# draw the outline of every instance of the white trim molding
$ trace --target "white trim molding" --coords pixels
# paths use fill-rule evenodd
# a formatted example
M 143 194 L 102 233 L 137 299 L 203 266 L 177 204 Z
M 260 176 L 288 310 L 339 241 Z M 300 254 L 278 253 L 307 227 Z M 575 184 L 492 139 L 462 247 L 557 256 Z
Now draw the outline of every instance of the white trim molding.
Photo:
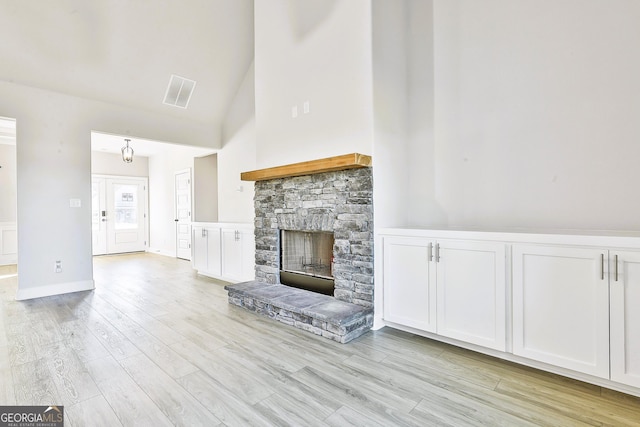
M 95 289 L 95 285 L 93 280 L 85 280 L 83 281 L 69 282 L 25 288 L 19 288 L 16 295 L 16 300 L 20 301 L 56 295 L 91 290 Z

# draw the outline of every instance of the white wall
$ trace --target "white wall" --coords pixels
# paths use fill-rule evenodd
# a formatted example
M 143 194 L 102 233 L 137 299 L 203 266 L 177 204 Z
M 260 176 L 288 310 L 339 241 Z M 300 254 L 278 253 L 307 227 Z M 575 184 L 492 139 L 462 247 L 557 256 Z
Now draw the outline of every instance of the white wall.
M 97 151 L 91 151 L 91 173 L 95 174 L 125 176 L 149 177 L 149 170 L 148 159 L 147 157 L 135 155 L 133 163 L 125 163 L 120 154 L 108 153 Z
M 149 251 L 171 256 L 176 256 L 175 194 L 175 172 L 190 168 L 193 172 L 194 160 L 193 154 L 187 150 L 176 147 L 168 146 L 159 154 L 149 157 L 149 217 L 150 243 Z
M 91 187 L 90 134 L 92 130 L 121 135 L 134 135 L 145 139 L 180 142 L 192 145 L 205 146 L 211 141 L 218 141 L 217 130 L 197 123 L 82 99 L 0 81 L 0 116 L 17 118 L 17 183 L 18 255 L 20 266 L 18 298 L 26 298 L 89 288 L 93 287 L 91 244 Z M 82 208 L 69 208 L 70 198 L 81 199 Z M 55 260 L 62 260 L 62 273 L 53 273 Z
M 218 154 L 218 191 L 219 203 L 218 207 L 219 221 L 224 222 L 253 223 L 255 215 L 253 204 L 254 190 L 254 183 L 240 180 L 240 173 L 256 169 L 256 137 L 255 120 L 251 119 L 230 138 L 226 140 L 223 148 Z
M 407 155 L 409 180 L 408 191 L 409 196 L 407 208 L 407 226 L 442 224 L 447 220 L 435 196 L 436 187 L 435 170 L 434 99 L 434 50 L 433 17 L 433 0 L 407 0 L 406 18 L 407 38 L 407 65 L 409 116 Z
M 373 26 L 372 30 L 373 50 L 374 138 L 373 166 L 374 180 L 374 202 L 376 227 L 416 226 L 427 224 L 443 224 L 444 215 L 435 198 L 435 143 L 434 139 L 433 18 L 433 0 L 372 0 Z
M 374 220 L 377 227 L 387 227 L 405 225 L 408 217 L 409 175 L 407 164 L 407 142 L 409 127 L 408 79 L 407 24 L 407 2 L 403 0 L 373 0 L 372 5 L 373 110 L 374 118 L 373 163 L 374 185 Z
M 193 221 L 206 222 L 218 222 L 218 187 L 217 154 L 214 154 L 206 156 L 194 158 L 193 181 Z
M 370 0 L 271 0 L 267 2 L 255 2 L 255 91 L 257 150 L 257 168 L 263 168 L 356 152 L 372 154 L 373 134 L 371 50 L 371 15 Z M 302 114 L 302 106 L 305 101 L 310 101 L 310 114 Z M 298 105 L 299 116 L 292 120 L 291 111 L 293 105 Z
M 5 222 L 16 222 L 16 207 L 17 201 L 16 192 L 17 188 L 16 177 L 16 145 L 0 144 L 0 223 Z
M 435 203 L 440 205 L 446 214 L 446 223 L 453 226 L 562 228 L 640 230 L 640 198 L 636 197 L 635 183 L 640 182 L 640 77 L 640 2 L 615 0 L 605 2 L 598 0 L 521 0 L 516 2 L 499 0 L 435 0 L 434 17 L 435 78 Z M 429 209 L 415 203 L 416 217 Z M 429 215 L 425 215 L 421 225 L 430 225 Z M 411 171 L 416 172 L 421 164 L 414 164 Z M 412 140 L 412 149 L 420 143 Z
M 256 169 L 256 133 L 255 110 L 255 72 L 254 67 L 252 63 L 246 72 L 242 83 L 232 103 L 223 123 L 222 130 L 223 147 L 218 153 L 218 218 L 220 222 L 254 223 L 254 207 L 253 203 L 254 191 L 254 182 L 240 181 L 240 173 Z

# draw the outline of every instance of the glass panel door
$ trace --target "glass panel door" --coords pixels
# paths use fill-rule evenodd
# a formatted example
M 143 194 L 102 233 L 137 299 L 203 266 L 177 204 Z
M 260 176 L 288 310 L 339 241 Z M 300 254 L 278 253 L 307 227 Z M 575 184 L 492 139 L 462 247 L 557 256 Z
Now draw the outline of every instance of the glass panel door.
M 93 254 L 95 255 L 142 251 L 146 250 L 147 244 L 147 221 L 146 217 L 147 203 L 146 178 L 122 178 L 100 177 L 94 176 L 92 180 L 92 232 Z
M 120 184 L 113 184 L 115 221 L 114 228 L 117 230 L 130 230 L 139 228 L 138 219 L 138 197 L 137 193 L 138 189 L 138 185 Z

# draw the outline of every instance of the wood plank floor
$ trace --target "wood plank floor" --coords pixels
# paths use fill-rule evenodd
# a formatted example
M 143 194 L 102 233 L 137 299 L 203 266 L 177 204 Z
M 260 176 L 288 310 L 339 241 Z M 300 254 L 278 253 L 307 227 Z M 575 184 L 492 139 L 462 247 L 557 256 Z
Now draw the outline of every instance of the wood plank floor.
M 368 333 L 348 344 L 339 344 L 261 317 L 228 304 L 223 283 L 194 275 L 188 262 L 151 254 L 136 254 L 94 258 L 96 290 L 21 302 L 14 301 L 17 283 L 15 266 L 0 267 L 0 405 L 64 405 L 68 426 L 126 425 L 279 426 L 634 426 L 640 426 L 640 399 L 467 351 L 389 328 Z

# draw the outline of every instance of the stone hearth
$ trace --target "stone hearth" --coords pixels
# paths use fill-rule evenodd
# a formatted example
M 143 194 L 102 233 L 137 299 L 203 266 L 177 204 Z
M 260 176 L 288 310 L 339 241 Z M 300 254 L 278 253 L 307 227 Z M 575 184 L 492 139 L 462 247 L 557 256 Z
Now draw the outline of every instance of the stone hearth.
M 296 175 L 273 178 L 264 175 L 269 169 L 242 174 L 256 176 L 254 204 L 255 208 L 256 281 L 243 284 L 228 286 L 230 303 L 236 304 L 300 328 L 343 342 L 362 334 L 372 326 L 372 311 L 374 296 L 373 233 L 373 194 L 372 169 L 359 163 L 338 170 L 334 167 L 325 172 L 304 174 L 297 171 Z M 333 302 L 335 306 L 341 306 L 345 313 L 358 313 L 359 318 L 352 324 L 354 317 L 338 320 L 339 312 L 328 321 L 320 312 L 309 311 L 314 304 L 299 307 L 287 301 L 288 297 L 306 301 L 305 293 L 314 293 L 297 289 L 293 293 L 280 295 L 276 298 L 265 299 L 265 292 L 288 292 L 287 287 L 280 284 L 280 230 L 334 232 L 333 261 L 333 272 L 335 288 L 333 297 L 318 295 L 327 304 Z M 336 158 L 324 159 L 314 162 L 324 165 L 352 156 L 359 161 L 365 158 L 366 166 L 370 165 L 370 157 L 354 154 Z M 294 169 L 313 162 L 274 168 L 280 171 Z M 308 296 L 316 301 L 314 296 Z
M 292 326 L 314 333 L 341 343 L 345 343 L 359 336 L 371 328 L 373 321 L 373 309 L 337 300 L 332 297 L 279 284 L 267 284 L 263 282 L 253 281 L 224 287 L 229 291 L 229 302 L 233 304 Z

